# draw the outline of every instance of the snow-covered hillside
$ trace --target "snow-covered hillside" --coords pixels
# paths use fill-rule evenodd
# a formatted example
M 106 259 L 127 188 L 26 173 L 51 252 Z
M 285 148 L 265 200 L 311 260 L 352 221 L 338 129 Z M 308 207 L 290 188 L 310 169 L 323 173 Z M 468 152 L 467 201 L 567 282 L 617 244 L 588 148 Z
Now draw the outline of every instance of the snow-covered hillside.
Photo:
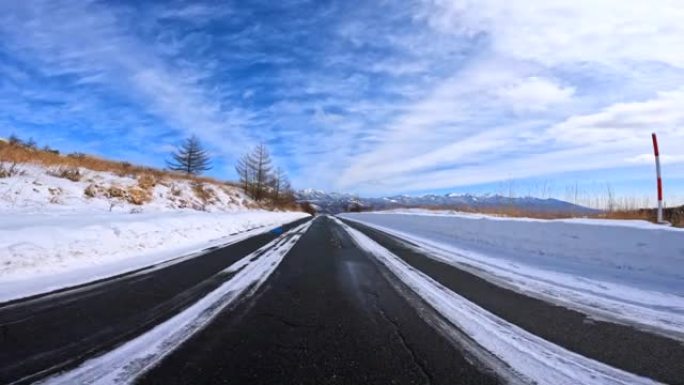
M 268 211 L 261 208 L 238 188 L 222 184 L 167 177 L 158 179 L 151 175 L 143 175 L 136 178 L 80 168 L 77 175 L 64 174 L 65 169 L 19 164 L 16 174 L 0 179 L 0 302 L 86 282 L 188 255 L 206 248 L 234 242 L 306 216 L 303 212 Z
M 51 211 L 148 212 L 168 211 L 182 209 L 231 212 L 257 208 L 256 204 L 243 194 L 239 188 L 217 183 L 200 183 L 185 179 L 165 177 L 156 177 L 151 174 L 144 174 L 137 177 L 121 176 L 107 172 L 92 171 L 84 168 L 72 169 L 23 164 L 17 166 L 17 174 L 10 177 L 0 178 L 0 211 L 40 212 Z
M 656 225 L 643 221 L 600 220 L 590 219 L 543 220 L 519 218 L 506 218 L 469 214 L 439 214 L 416 211 L 396 212 L 342 214 L 343 217 L 375 227 L 409 241 L 435 258 L 467 270 L 500 284 L 598 316 L 638 324 L 684 340 L 684 230 Z

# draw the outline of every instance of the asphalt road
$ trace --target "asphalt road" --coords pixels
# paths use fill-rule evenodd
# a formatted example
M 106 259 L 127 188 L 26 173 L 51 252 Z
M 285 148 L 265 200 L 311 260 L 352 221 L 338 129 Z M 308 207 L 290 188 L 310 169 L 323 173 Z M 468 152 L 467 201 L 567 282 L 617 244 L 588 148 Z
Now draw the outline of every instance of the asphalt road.
M 423 321 L 416 310 L 385 279 L 374 262 L 353 244 L 343 229 L 328 218 L 322 217 L 316 220 L 308 231 L 293 248 L 259 293 L 230 312 L 225 312 L 139 380 L 140 384 L 449 384 L 495 384 L 498 380 L 485 369 L 476 367 L 456 348 Z
M 192 258 L 154 271 L 131 273 L 73 289 L 0 305 L 0 384 L 21 383 L 30 383 L 47 375 L 76 365 L 88 357 L 106 350 L 147 330 L 193 303 L 229 278 L 215 274 L 274 239 L 278 235 L 268 232 L 207 253 L 197 258 Z M 292 228 L 308 219 L 303 219 L 284 226 L 285 231 Z

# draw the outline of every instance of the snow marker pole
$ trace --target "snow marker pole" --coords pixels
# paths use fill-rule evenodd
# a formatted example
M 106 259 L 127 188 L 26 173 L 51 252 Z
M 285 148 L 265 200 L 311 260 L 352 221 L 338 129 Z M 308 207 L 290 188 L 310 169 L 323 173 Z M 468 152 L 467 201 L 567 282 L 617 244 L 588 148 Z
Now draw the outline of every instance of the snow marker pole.
M 654 151 L 656 165 L 657 181 L 657 197 L 658 201 L 657 218 L 657 223 L 663 223 L 662 203 L 663 199 L 662 184 L 660 163 L 659 156 L 659 151 L 656 133 L 652 133 L 652 139 Z

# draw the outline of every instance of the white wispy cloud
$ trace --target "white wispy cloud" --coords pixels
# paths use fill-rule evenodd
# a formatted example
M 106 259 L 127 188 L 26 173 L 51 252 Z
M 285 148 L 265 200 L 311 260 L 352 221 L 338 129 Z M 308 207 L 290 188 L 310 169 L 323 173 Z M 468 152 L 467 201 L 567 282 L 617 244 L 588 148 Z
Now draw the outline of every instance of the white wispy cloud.
M 126 19 L 128 9 L 114 9 L 95 1 L 57 1 L 37 0 L 25 2 L 3 2 L 0 6 L 0 32 L 8 48 L 18 56 L 35 65 L 38 70 L 49 77 L 68 76 L 75 78 L 74 83 L 78 85 L 89 84 L 103 87 L 139 104 L 150 113 L 154 114 L 180 133 L 195 133 L 214 145 L 236 153 L 242 149 L 240 144 L 248 140 L 242 129 L 250 118 L 250 114 L 236 108 L 223 109 L 212 95 L 212 90 L 201 83 L 202 75 L 194 73 L 187 67 L 180 69 L 160 58 L 148 44 L 130 32 Z M 166 12 L 166 18 L 172 13 L 177 17 L 185 16 L 189 17 L 203 10 L 195 7 Z M 230 132 L 230 140 L 226 139 L 226 132 Z
M 575 91 L 573 87 L 564 87 L 551 80 L 532 76 L 534 77 L 524 78 L 519 81 L 501 88 L 496 91 L 497 95 L 501 98 L 503 103 L 510 105 L 513 110 L 523 112 L 528 111 L 545 110 L 553 106 L 557 106 L 570 101 Z
M 595 1 L 529 1 L 524 4 L 500 0 L 470 1 L 436 1 L 424 1 L 418 18 L 425 21 L 435 35 L 486 42 L 477 46 L 465 63 L 454 65 L 453 73 L 385 126 L 382 143 L 352 160 L 337 185 L 341 188 L 360 190 L 372 194 L 403 191 L 421 191 L 572 172 L 628 167 L 650 148 L 650 131 L 657 131 L 670 152 L 675 150 L 674 143 L 684 143 L 681 91 L 671 79 L 684 73 L 684 55 L 673 47 L 684 46 L 684 4 L 662 0 L 656 4 L 607 0 Z M 613 83 L 595 84 L 592 79 L 603 81 L 612 78 L 621 79 Z M 668 162 L 676 168 L 676 154 Z M 442 39 L 435 39 L 447 50 Z
M 679 67 L 684 66 L 684 52 L 672 48 L 684 45 L 684 25 L 680 22 L 684 16 L 684 8 L 681 2 L 666 0 L 654 0 L 649 2 L 616 0 L 527 0 L 524 4 L 502 0 L 427 0 L 423 14 L 433 27 L 450 34 L 471 34 L 484 33 L 492 37 L 492 50 L 500 54 L 550 65 L 562 64 L 570 62 L 593 62 L 623 65 L 625 61 L 638 61 L 651 60 Z

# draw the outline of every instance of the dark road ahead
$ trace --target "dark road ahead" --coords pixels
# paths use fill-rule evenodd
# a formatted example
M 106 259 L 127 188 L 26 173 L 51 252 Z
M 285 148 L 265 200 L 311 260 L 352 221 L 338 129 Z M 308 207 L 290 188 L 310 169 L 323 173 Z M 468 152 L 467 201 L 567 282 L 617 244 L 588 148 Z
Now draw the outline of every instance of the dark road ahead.
M 497 384 L 494 376 L 474 366 L 458 351 L 420 318 L 417 311 L 390 286 L 371 259 L 353 244 L 343 229 L 327 218 L 318 218 L 292 250 L 259 294 L 230 313 L 224 313 L 140 380 L 141 384 L 452 384 Z

